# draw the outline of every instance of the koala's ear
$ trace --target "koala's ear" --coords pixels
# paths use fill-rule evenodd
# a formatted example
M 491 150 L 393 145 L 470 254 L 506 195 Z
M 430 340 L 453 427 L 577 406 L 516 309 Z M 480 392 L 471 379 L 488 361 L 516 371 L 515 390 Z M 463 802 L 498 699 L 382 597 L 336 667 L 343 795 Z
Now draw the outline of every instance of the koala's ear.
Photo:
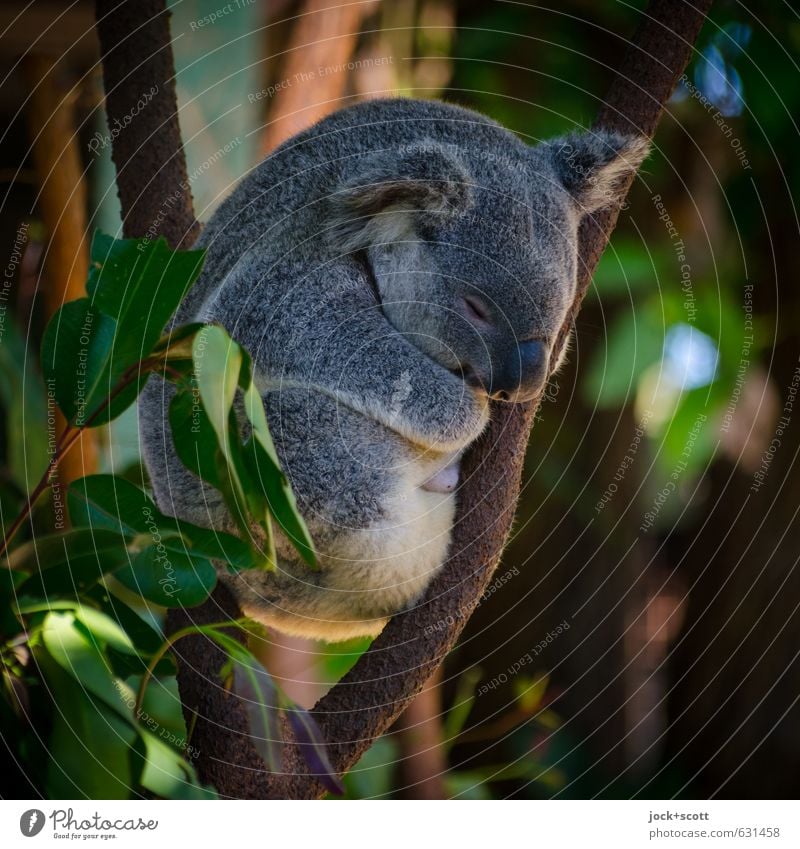
M 329 197 L 330 225 L 328 235 L 341 250 L 353 251 L 381 242 L 388 242 L 411 235 L 426 222 L 455 214 L 467 208 L 471 203 L 470 176 L 455 146 L 447 146 L 423 140 L 412 145 L 373 152 L 359 159 L 353 175 L 346 179 Z
M 637 170 L 649 152 L 650 142 L 645 136 L 627 135 L 609 131 L 598 130 L 584 133 L 574 133 L 553 140 L 546 145 L 550 160 L 562 185 L 572 195 L 582 215 L 610 205 L 619 199 L 626 177 Z

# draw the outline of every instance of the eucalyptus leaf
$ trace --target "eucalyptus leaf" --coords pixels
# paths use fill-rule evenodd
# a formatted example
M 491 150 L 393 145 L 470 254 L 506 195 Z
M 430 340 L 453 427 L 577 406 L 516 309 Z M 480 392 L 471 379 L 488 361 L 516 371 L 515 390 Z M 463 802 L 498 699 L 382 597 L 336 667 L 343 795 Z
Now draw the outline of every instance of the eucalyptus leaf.
M 251 438 L 243 447 L 242 452 L 246 458 L 252 458 L 247 467 L 251 487 L 262 493 L 269 511 L 275 518 L 282 530 L 306 563 L 314 569 L 317 564 L 315 552 L 308 528 L 298 509 L 294 495 L 285 477 L 279 467 L 275 465 L 259 439 Z
M 117 326 L 115 321 L 94 308 L 87 297 L 67 303 L 52 317 L 43 335 L 41 357 L 42 369 L 45 380 L 63 414 L 70 421 L 82 427 L 106 400 L 113 386 L 114 377 L 123 370 L 112 368 L 112 355 Z M 101 424 L 108 417 L 99 417 L 93 424 Z
M 133 726 L 113 711 L 91 699 L 77 683 L 53 685 L 53 676 L 49 674 L 48 679 L 57 708 L 54 712 L 54 721 L 48 746 L 49 758 L 46 781 L 47 798 L 54 800 L 79 798 L 100 799 L 128 799 L 138 781 L 139 771 L 131 761 L 138 735 Z
M 248 544 L 231 534 L 202 527 L 162 514 L 147 493 L 129 481 L 113 475 L 93 475 L 81 479 L 70 485 L 67 495 L 70 517 L 73 525 L 100 528 L 115 529 L 131 538 L 149 533 L 153 538 L 158 533 L 158 539 L 168 550 L 224 561 L 234 571 L 257 567 L 264 557 Z
M 228 662 L 222 673 L 223 678 L 231 676 L 231 690 L 244 701 L 249 726 L 250 738 L 269 771 L 277 773 L 281 768 L 281 753 L 283 740 L 279 715 L 280 701 L 278 690 L 267 670 L 245 649 L 239 645 L 239 649 L 233 649 Z
M 216 571 L 211 561 L 204 557 L 190 555 L 177 551 L 168 551 L 157 546 L 148 546 L 137 555 L 129 565 L 117 571 L 114 576 L 121 584 L 151 602 L 166 607 L 191 607 L 202 603 L 214 589 L 217 581 Z
M 78 528 L 51 535 L 38 537 L 13 550 L 8 559 L 8 567 L 32 574 L 19 588 L 19 595 L 45 595 L 81 592 L 92 586 L 105 574 L 112 572 L 130 560 L 125 538 L 117 532 L 105 529 L 95 529 Z
M 140 730 L 141 735 L 146 747 L 146 760 L 141 779 L 142 786 L 149 792 L 166 799 L 197 800 L 208 800 L 217 798 L 215 791 L 211 788 L 202 786 L 199 782 L 192 766 L 188 763 L 180 752 L 150 731 Z
M 142 616 L 120 599 L 114 595 L 103 585 L 97 585 L 86 592 L 84 596 L 98 605 L 105 615 L 117 623 L 124 631 L 133 644 L 139 654 L 150 655 L 156 652 L 161 646 L 164 640 L 163 634 L 159 631 Z
M 167 741 L 175 748 L 181 751 L 185 746 L 187 734 L 177 679 L 173 676 L 151 680 L 145 692 L 141 707 L 141 714 L 137 719 Z M 141 682 L 142 674 L 129 677 L 126 682 L 133 692 L 138 692 Z
M 170 404 L 169 419 L 176 452 L 184 465 L 206 482 L 220 491 L 228 511 L 243 537 L 249 537 L 251 523 L 258 523 L 264 532 L 265 555 L 254 565 L 273 569 L 277 564 L 272 527 L 273 516 L 308 565 L 315 567 L 316 558 L 311 538 L 279 461 L 269 430 L 261 399 L 253 380 L 251 358 L 221 327 L 210 325 L 194 334 L 192 351 L 195 370 L 195 381 L 180 385 Z M 237 421 L 237 409 L 244 411 L 246 422 Z M 242 433 L 249 433 L 244 443 Z
M 118 240 L 97 231 L 91 246 L 91 265 L 87 289 L 89 297 L 67 303 L 53 316 L 44 334 L 42 345 L 42 369 L 60 408 L 68 420 L 78 426 L 96 426 L 114 419 L 134 402 L 149 375 L 149 366 L 138 365 L 147 359 L 161 339 L 164 327 L 201 270 L 204 257 L 203 251 L 171 251 L 164 240 Z
M 79 627 L 74 614 L 66 612 L 53 612 L 46 616 L 41 632 L 41 640 L 48 653 L 59 667 L 81 685 L 87 691 L 98 698 L 124 718 L 132 716 L 131 710 L 132 704 L 126 701 L 127 695 L 114 678 L 111 666 L 98 644 L 88 636 L 85 628 Z
M 155 504 L 146 492 L 123 478 L 112 475 L 91 475 L 77 480 L 70 484 L 67 494 L 67 501 L 70 518 L 74 526 L 110 529 L 129 536 L 146 532 L 148 528 L 148 515 L 158 514 Z
M 109 646 L 122 653 L 136 655 L 138 653 L 126 631 L 115 621 L 101 612 L 87 605 L 77 605 L 75 609 L 75 618 L 89 630 L 95 639 L 105 647 Z
M 87 289 L 94 307 L 115 320 L 118 330 L 114 348 L 114 360 L 125 368 L 147 357 L 160 340 L 163 329 L 200 272 L 205 255 L 204 251 L 172 251 L 162 237 L 152 241 L 144 239 L 115 239 L 97 231 L 91 246 L 91 266 Z
M 224 466 L 216 434 L 199 400 L 199 396 L 184 388 L 180 388 L 171 401 L 169 411 L 169 420 L 175 449 L 182 463 L 200 478 L 223 493 L 224 475 L 219 472 Z

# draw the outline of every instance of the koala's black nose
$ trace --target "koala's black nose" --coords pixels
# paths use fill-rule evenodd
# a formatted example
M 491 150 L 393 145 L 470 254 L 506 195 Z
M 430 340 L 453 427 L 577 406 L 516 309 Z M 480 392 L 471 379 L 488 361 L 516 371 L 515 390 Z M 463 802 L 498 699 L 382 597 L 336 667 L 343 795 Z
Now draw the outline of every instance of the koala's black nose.
M 547 378 L 549 361 L 549 347 L 539 339 L 520 343 L 507 354 L 502 363 L 494 363 L 488 389 L 488 393 L 493 399 L 512 402 L 522 402 L 534 398 L 542 388 Z

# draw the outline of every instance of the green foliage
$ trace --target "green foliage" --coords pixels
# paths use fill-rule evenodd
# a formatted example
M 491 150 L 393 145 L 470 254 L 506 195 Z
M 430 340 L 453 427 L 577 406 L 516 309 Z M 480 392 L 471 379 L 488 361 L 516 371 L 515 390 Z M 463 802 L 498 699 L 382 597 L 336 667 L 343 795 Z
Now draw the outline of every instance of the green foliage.
M 213 797 L 213 789 L 202 786 L 188 757 L 193 751 L 184 720 L 170 651 L 177 640 L 201 631 L 213 639 L 229 658 L 219 672 L 228 687 L 245 701 L 255 741 L 268 769 L 280 769 L 281 712 L 296 732 L 314 772 L 336 792 L 341 790 L 312 717 L 287 699 L 243 643 L 229 633 L 241 623 L 189 627 L 176 634 L 163 635 L 160 624 L 166 607 L 192 607 L 206 600 L 217 582 L 217 563 L 232 571 L 276 568 L 272 521 L 276 522 L 311 568 L 316 564 L 313 545 L 278 460 L 252 374 L 250 357 L 219 327 L 187 325 L 162 336 L 163 329 L 200 271 L 204 253 L 171 251 L 164 241 L 116 240 L 98 233 L 92 243 L 88 296 L 63 305 L 43 333 L 42 366 L 49 393 L 69 423 L 50 449 L 49 466 L 41 449 L 34 453 L 44 474 L 14 521 L 7 521 L 9 505 L 18 499 L 1 494 L 5 535 L 0 552 L 0 707 L 5 739 L 17 747 L 15 755 L 36 791 L 51 798 L 133 798 L 141 796 L 192 799 Z M 66 495 L 70 527 L 19 542 L 16 535 L 32 516 L 39 496 L 48 491 L 52 471 L 83 429 L 110 421 L 132 404 L 153 371 L 177 385 L 169 417 L 186 466 L 221 492 L 243 538 L 163 515 L 146 491 L 120 476 L 94 475 L 73 482 Z M 13 368 L 0 383 L 0 402 L 12 413 L 27 389 Z M 19 465 L 12 475 L 20 493 L 28 490 L 28 468 Z M 0 355 L 24 360 L 26 351 L 18 344 L 0 347 Z M 254 524 L 263 530 L 264 546 L 250 543 Z M 43 430 L 44 412 L 37 408 L 32 422 Z M 13 443 L 22 438 L 15 423 L 10 436 Z M 37 705 L 33 719 L 25 706 Z M 45 758 L 37 740 L 46 740 Z
M 179 390 L 171 403 L 169 417 L 177 451 L 183 463 L 196 474 L 221 492 L 229 512 L 236 522 L 243 536 L 249 535 L 249 523 L 255 520 L 264 532 L 266 555 L 265 568 L 275 568 L 272 516 L 309 566 L 315 566 L 313 545 L 288 483 L 282 472 L 268 428 L 261 400 L 254 383 L 249 355 L 219 326 L 209 326 L 197 331 L 192 348 L 194 378 L 179 383 Z M 236 405 L 244 415 L 244 427 L 237 416 Z M 237 405 L 237 391 L 241 391 L 241 403 Z M 240 431 L 245 431 L 245 441 L 240 438 Z
M 23 339 L 14 321 L 7 321 L 3 327 L 2 343 L 0 347 L 0 406 L 5 410 L 5 440 L 8 472 L 14 487 L 21 493 L 28 493 L 47 466 L 47 395 L 38 367 L 31 361 Z
M 118 240 L 97 232 L 91 244 L 91 267 L 87 287 L 88 297 L 65 304 L 50 322 L 43 337 L 42 364 L 45 378 L 54 388 L 56 401 L 68 420 L 80 426 L 96 426 L 116 417 L 132 404 L 149 374 L 147 361 L 158 342 L 167 322 L 200 272 L 204 256 L 204 251 L 171 251 L 163 238 L 150 242 L 146 240 Z

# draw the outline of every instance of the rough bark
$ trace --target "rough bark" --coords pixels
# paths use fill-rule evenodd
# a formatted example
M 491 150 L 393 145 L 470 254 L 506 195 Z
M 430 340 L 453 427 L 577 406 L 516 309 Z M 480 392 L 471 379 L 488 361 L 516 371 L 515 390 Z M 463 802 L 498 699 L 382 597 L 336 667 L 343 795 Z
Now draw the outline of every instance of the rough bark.
M 314 711 L 336 770 L 344 774 L 416 696 L 453 646 L 491 579 L 510 529 L 519 490 L 525 450 L 538 400 L 522 406 L 497 405 L 488 431 L 466 456 L 451 558 L 419 604 L 413 609 L 395 617 L 352 670 L 319 702 Z M 285 750 L 284 774 L 269 776 L 259 767 L 241 710 L 220 688 L 215 673 L 220 663 L 199 639 L 181 649 L 181 690 L 184 701 L 200 710 L 192 742 L 199 751 L 199 772 L 224 795 L 243 798 L 316 798 L 324 789 L 308 771 L 299 748 L 289 739 Z M 711 0 L 699 0 L 692 6 L 682 0 L 653 0 L 645 11 L 595 125 L 652 135 L 668 98 L 687 63 Z M 172 91 L 172 115 L 163 118 L 172 130 L 157 149 L 114 151 L 128 233 L 139 234 L 150 226 L 154 209 L 173 193 L 186 174 L 174 110 L 174 90 L 165 85 L 163 106 L 169 107 L 167 94 Z M 153 79 L 172 80 L 169 46 L 154 49 L 153 45 L 168 45 L 163 4 L 150 0 L 145 3 L 122 3 L 101 29 L 104 56 L 113 69 L 105 71 L 108 90 L 121 81 L 136 90 L 127 73 L 140 60 L 113 46 L 148 31 L 154 40 L 139 48 L 138 55 L 153 56 L 152 77 L 138 76 L 138 87 L 151 86 Z M 620 210 L 611 209 L 584 223 L 581 229 L 578 295 L 558 343 L 562 346 Z M 231 601 L 218 591 L 205 606 L 188 611 L 194 621 L 215 618 L 230 608 Z M 190 230 L 191 199 L 187 194 L 171 233 L 180 237 Z M 157 113 L 148 109 L 137 131 L 145 139 L 156 138 L 147 128 L 161 127 Z M 123 114 L 131 95 L 121 104 L 109 98 L 109 116 Z M 132 174 L 129 162 L 152 158 L 143 170 Z M 113 4 L 98 0 L 98 9 L 110 9 Z
M 107 114 L 125 237 L 137 237 L 163 235 L 172 247 L 189 246 L 198 234 L 178 120 L 174 63 L 169 30 L 169 13 L 163 0 L 96 0 L 97 30 L 100 42 Z

